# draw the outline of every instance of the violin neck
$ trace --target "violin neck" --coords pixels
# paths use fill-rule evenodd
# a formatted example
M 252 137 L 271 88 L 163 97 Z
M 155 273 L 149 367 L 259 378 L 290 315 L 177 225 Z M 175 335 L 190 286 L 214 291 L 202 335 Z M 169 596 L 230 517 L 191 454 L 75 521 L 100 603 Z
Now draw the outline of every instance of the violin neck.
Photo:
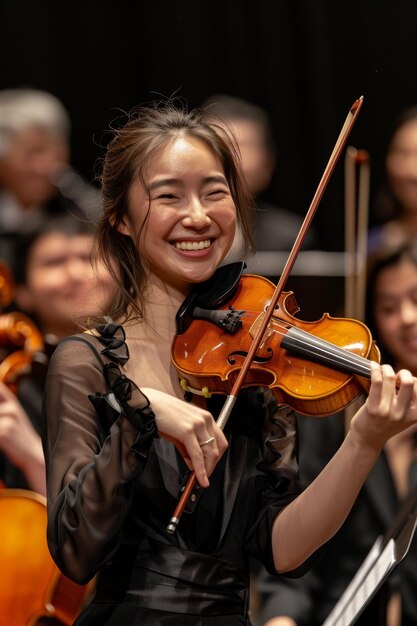
M 283 337 L 281 343 L 282 347 L 294 353 L 298 354 L 318 363 L 326 365 L 343 372 L 350 374 L 355 374 L 369 379 L 371 375 L 371 368 L 369 360 L 346 349 L 333 344 L 297 327 L 292 326 Z

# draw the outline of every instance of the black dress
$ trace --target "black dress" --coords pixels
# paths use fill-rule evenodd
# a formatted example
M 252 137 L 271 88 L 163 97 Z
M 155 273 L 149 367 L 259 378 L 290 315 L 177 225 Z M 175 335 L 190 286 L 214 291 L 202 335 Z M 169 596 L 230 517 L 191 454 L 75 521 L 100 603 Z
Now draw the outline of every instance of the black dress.
M 210 479 L 211 487 L 203 491 L 194 510 L 183 515 L 175 534 L 167 534 L 166 527 L 177 503 L 181 483 L 186 479 L 187 469 L 175 446 L 151 432 L 139 429 L 135 411 L 143 396 L 134 383 L 123 375 L 123 365 L 129 357 L 123 328 L 112 323 L 97 328 L 101 336 L 77 335 L 62 341 L 51 360 L 46 387 L 43 439 L 48 471 L 48 541 L 54 559 L 65 574 L 78 582 L 86 582 L 98 572 L 96 595 L 77 621 L 77 626 L 94 625 L 225 625 L 249 624 L 248 611 L 249 562 L 253 557 L 261 561 L 271 573 L 275 573 L 270 543 L 271 529 L 276 516 L 299 492 L 295 417 L 288 407 L 277 408 L 270 390 L 249 389 L 242 392 L 227 426 L 228 449 Z M 220 396 L 209 401 L 214 416 L 224 400 Z M 300 575 L 302 568 L 289 575 Z

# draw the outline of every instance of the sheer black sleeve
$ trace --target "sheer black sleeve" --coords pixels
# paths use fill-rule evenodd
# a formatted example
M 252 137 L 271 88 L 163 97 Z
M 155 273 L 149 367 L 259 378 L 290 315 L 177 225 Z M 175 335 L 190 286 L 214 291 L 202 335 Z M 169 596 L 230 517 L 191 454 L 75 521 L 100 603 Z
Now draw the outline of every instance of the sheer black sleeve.
M 133 480 L 141 470 L 144 460 L 144 445 L 150 447 L 149 438 L 142 435 L 134 408 L 130 407 L 129 416 L 105 380 L 102 365 L 90 345 L 71 337 L 60 344 L 50 362 L 44 399 L 43 440 L 47 469 L 48 524 L 48 541 L 51 554 L 62 571 L 77 582 L 85 582 L 92 577 L 103 562 L 110 558 L 121 542 L 121 527 L 130 507 L 133 494 Z M 107 424 L 102 424 L 95 407 L 99 403 L 105 403 L 113 417 Z M 125 381 L 116 380 L 115 384 L 122 388 Z

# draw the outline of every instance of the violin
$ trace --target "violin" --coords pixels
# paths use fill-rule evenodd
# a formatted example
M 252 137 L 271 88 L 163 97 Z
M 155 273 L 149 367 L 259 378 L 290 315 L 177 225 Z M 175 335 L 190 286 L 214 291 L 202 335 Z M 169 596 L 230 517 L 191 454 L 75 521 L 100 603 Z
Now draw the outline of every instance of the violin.
M 300 413 L 315 417 L 328 415 L 342 410 L 370 388 L 370 360 L 379 361 L 380 354 L 368 328 L 361 322 L 353 319 L 335 318 L 325 313 L 319 321 L 307 322 L 294 317 L 299 310 L 293 292 L 283 292 L 273 312 L 266 331 L 256 352 L 242 386 L 262 386 L 271 388 L 279 404 L 287 404 Z M 242 275 L 244 264 L 238 263 L 220 269 L 210 284 L 215 285 L 217 281 L 223 286 L 227 275 L 232 283 L 232 288 L 216 300 L 216 304 L 229 298 L 222 308 L 209 308 L 196 304 L 194 295 L 183 304 L 177 315 L 177 331 L 172 348 L 172 361 L 179 375 L 181 387 L 188 393 L 209 397 L 213 394 L 229 394 L 269 305 L 276 286 L 266 278 L 250 274 Z

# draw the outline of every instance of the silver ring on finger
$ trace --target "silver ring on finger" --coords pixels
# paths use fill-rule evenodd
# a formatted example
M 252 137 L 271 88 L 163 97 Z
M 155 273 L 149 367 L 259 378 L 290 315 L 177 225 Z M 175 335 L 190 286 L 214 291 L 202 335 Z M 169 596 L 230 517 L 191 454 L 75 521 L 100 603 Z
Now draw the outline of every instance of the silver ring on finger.
M 215 437 L 213 436 L 208 439 L 202 442 L 199 442 L 200 447 L 204 447 L 203 446 L 208 444 L 214 441 L 215 439 Z

